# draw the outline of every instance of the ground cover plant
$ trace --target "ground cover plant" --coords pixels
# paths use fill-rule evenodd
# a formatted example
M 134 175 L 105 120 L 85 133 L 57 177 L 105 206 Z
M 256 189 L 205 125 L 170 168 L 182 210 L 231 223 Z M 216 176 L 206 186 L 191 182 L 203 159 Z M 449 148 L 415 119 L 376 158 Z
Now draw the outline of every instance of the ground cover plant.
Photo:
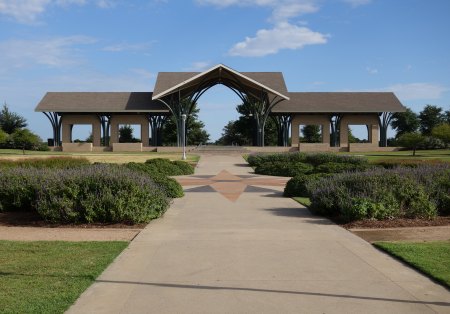
M 450 241 L 446 241 L 444 242 L 432 242 L 410 243 L 393 243 L 383 242 L 375 243 L 374 245 L 379 248 L 398 258 L 431 277 L 432 278 L 450 288 Z
M 124 242 L 70 242 L 56 241 L 48 242 L 44 241 L 34 242 L 0 241 L 0 267 L 1 271 L 0 290 L 0 312 L 5 313 L 62 313 L 70 307 L 84 290 L 90 286 L 101 273 L 128 244 Z

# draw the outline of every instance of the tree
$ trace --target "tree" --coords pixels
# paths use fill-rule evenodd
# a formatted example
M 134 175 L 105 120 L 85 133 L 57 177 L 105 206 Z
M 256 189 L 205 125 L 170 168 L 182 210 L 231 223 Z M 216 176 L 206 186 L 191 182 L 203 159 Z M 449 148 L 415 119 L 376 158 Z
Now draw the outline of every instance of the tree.
M 124 125 L 119 128 L 119 143 L 130 143 L 137 142 L 137 138 L 136 140 L 133 136 L 133 128 L 130 126 L 132 125 Z
M 435 106 L 431 105 L 426 105 L 424 109 L 420 112 L 419 116 L 420 122 L 420 131 L 421 131 L 423 135 L 431 135 L 432 130 L 434 127 L 439 125 L 445 122 L 445 118 L 443 113 L 443 109 L 440 107 Z
M 450 144 L 450 123 L 444 123 L 433 128 L 432 131 L 432 136 L 437 138 L 443 141 L 446 145 Z
M 1 129 L 0 130 L 0 147 L 5 145 L 7 143 L 9 136 L 8 134 Z
M 415 156 L 417 147 L 422 143 L 424 142 L 425 138 L 422 134 L 416 132 L 414 133 L 405 133 L 401 135 L 398 139 L 398 144 L 406 148 L 413 149 L 413 156 Z
M 41 138 L 27 129 L 19 129 L 10 135 L 10 139 L 12 143 L 13 148 L 20 149 L 33 150 L 38 149 L 42 142 Z
M 186 131 L 187 137 L 186 139 L 187 145 L 197 145 L 201 143 L 208 143 L 210 136 L 204 128 L 205 126 L 203 122 L 199 121 L 198 116 L 199 108 L 195 105 L 191 113 L 186 121 Z M 177 130 L 176 121 L 173 116 L 167 120 L 163 127 L 162 132 L 163 143 L 166 145 L 177 145 Z
M 407 108 L 405 112 L 394 113 L 392 119 L 391 124 L 392 128 L 396 130 L 397 133 L 395 138 L 399 138 L 402 134 L 416 132 L 420 125 L 420 121 L 417 114 L 412 111 L 411 109 Z
M 9 134 L 13 133 L 17 130 L 21 129 L 27 126 L 26 119 L 19 115 L 15 113 L 9 111 L 9 109 L 6 103 L 5 103 L 0 113 L 0 128 L 5 132 Z
M 321 142 L 321 129 L 320 125 L 306 125 L 302 127 L 303 138 L 304 142 L 309 143 L 317 143 Z
M 444 116 L 445 122 L 449 124 L 450 124 L 450 110 L 446 110 L 448 111 L 445 111 Z

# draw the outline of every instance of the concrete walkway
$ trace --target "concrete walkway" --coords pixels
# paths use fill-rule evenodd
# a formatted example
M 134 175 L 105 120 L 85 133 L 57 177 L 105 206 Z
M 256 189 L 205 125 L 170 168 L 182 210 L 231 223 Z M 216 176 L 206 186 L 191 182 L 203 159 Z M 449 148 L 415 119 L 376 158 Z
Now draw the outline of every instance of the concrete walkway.
M 254 177 L 240 156 L 216 156 L 206 155 L 201 158 L 195 176 L 179 179 L 188 183 L 186 197 L 176 200 L 164 217 L 153 222 L 133 240 L 131 244 L 70 309 L 69 313 L 437 313 L 450 313 L 450 292 L 408 267 L 373 248 L 370 244 L 325 219 L 315 217 L 292 200 L 281 196 L 282 185 L 272 178 Z

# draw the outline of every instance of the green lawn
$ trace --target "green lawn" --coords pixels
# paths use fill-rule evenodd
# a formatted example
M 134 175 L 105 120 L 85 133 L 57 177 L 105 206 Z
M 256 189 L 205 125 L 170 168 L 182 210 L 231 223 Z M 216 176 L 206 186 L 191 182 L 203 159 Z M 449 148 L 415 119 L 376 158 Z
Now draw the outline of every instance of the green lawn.
M 44 241 L 34 242 L 0 241 L 0 313 L 63 313 L 79 296 L 84 290 L 90 286 L 101 273 L 128 244 L 127 242 L 68 242 L 56 241 L 48 242 Z
M 446 161 L 450 161 L 450 149 L 444 149 L 440 150 L 420 150 L 416 151 L 416 156 L 412 156 L 412 151 L 407 151 L 385 152 L 373 152 L 351 153 L 339 153 L 342 154 L 363 155 L 367 157 L 371 161 L 386 159 L 404 159 L 425 160 L 434 159 Z
M 311 202 L 309 198 L 307 197 L 293 197 L 294 200 L 303 205 L 307 207 L 309 207 L 311 204 Z
M 178 153 L 152 152 L 85 152 L 81 153 L 54 151 L 25 151 L 24 155 L 22 150 L 10 149 L 0 149 L 0 159 L 10 159 L 33 158 L 63 156 L 80 157 L 84 157 L 93 163 L 96 162 L 116 163 L 137 162 L 145 162 L 145 160 L 155 158 L 167 158 L 173 160 L 181 160 L 182 154 Z M 200 156 L 193 154 L 187 154 L 187 162 L 198 162 Z
M 374 245 L 409 264 L 432 278 L 450 288 L 450 241 L 443 241 L 441 242 L 401 243 L 382 242 L 376 243 Z

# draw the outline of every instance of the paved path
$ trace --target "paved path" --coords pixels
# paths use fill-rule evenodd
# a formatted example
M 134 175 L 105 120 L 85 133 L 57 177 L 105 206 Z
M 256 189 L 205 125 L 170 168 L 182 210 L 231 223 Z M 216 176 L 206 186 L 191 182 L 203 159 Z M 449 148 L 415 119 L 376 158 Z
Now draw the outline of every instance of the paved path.
M 281 183 L 277 180 L 254 177 L 240 156 L 205 156 L 201 160 L 194 176 L 180 178 L 189 191 L 184 198 L 176 200 L 164 217 L 151 223 L 83 295 L 68 312 L 73 313 L 436 313 L 450 313 L 450 292 L 397 261 L 378 251 L 365 241 L 324 219 L 315 217 L 291 199 L 281 197 Z

